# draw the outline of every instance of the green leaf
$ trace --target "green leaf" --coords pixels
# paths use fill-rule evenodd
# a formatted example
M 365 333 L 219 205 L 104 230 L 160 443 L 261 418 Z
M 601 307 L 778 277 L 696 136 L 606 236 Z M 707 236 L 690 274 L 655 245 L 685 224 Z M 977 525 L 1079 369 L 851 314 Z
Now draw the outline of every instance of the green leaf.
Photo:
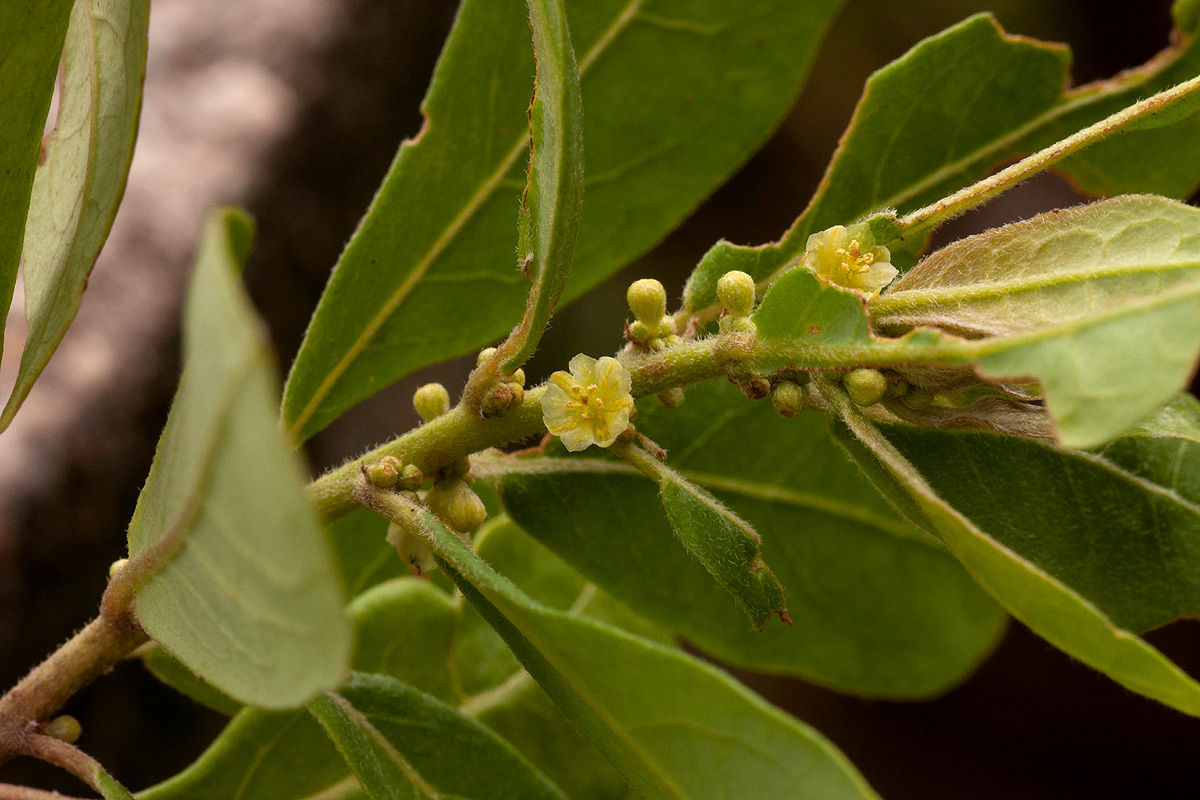
M 487 725 L 513 744 L 574 800 L 614 800 L 637 796 L 606 758 L 561 714 L 551 700 L 521 666 L 502 639 L 470 605 L 463 603 L 452 668 L 470 694 L 459 708 Z M 473 547 L 481 558 L 526 591 L 537 601 L 572 614 L 581 614 L 661 642 L 665 634 L 628 611 L 604 591 L 591 584 L 509 520 L 500 517 L 476 534 Z
M 61 94 L 55 131 L 45 140 L 33 187 L 25 233 L 24 260 L 25 311 L 29 332 L 13 392 L 0 417 L 0 429 L 6 428 L 59 344 L 77 311 L 90 273 L 106 239 L 122 197 L 136 137 L 146 59 L 149 0 L 79 0 L 74 7 L 66 38 L 61 73 Z
M 334 546 L 346 595 L 355 598 L 377 585 L 394 578 L 404 577 L 410 574 L 409 565 L 397 556 L 396 548 L 386 541 L 388 522 L 378 515 L 362 509 L 358 509 L 327 524 L 328 535 Z
M 159 645 L 154 644 L 138 652 L 143 665 L 161 681 L 199 704 L 231 717 L 243 708 L 243 704 L 216 689 L 210 684 L 202 679 Z
M 1200 417 L 1194 398 L 1181 398 L 1142 429 L 1115 440 L 1098 453 L 1067 450 L 1045 443 L 986 433 L 929 431 L 907 426 L 885 426 L 882 431 L 944 500 L 1001 543 L 1083 596 L 1115 624 L 1132 632 L 1144 632 L 1180 618 L 1200 616 Z
M 814 413 L 783 420 L 765 403 L 750 403 L 731 385 L 707 384 L 688 388 L 685 405 L 674 411 L 662 410 L 652 398 L 640 404 L 638 427 L 670 452 L 669 463 L 686 479 L 711 491 L 759 530 L 763 556 L 783 585 L 794 627 L 770 625 L 759 634 L 746 628 L 744 612 L 725 594 L 714 590 L 711 577 L 678 543 L 649 482 L 621 464 L 592 458 L 511 459 L 500 485 L 505 506 L 522 526 L 570 564 L 638 612 L 686 636 L 701 649 L 729 663 L 759 671 L 793 675 L 860 695 L 911 698 L 940 693 L 960 681 L 989 653 L 1003 627 L 1004 617 L 936 541 L 897 517 L 830 440 L 823 419 Z
M 276 712 L 251 707 L 237 714 L 211 746 L 196 762 L 174 777 L 138 795 L 143 800 L 203 800 L 214 797 L 236 797 L 240 800 L 298 800 L 355 797 L 360 788 L 318 723 L 304 710 Z M 354 664 L 355 670 L 386 674 L 451 703 L 460 700 L 447 667 L 454 643 L 457 609 L 446 595 L 423 581 L 406 578 L 379 585 L 359 598 L 350 606 L 359 637 Z
M 583 202 L 584 165 L 579 71 L 571 44 L 563 0 L 528 0 L 536 63 L 535 93 L 530 108 L 530 151 L 529 170 L 519 218 L 519 258 L 523 272 L 533 280 L 524 319 L 497 355 L 501 373 L 511 373 L 533 354 L 564 287 L 571 267 Z
M 1017 618 L 1052 644 L 1136 692 L 1192 715 L 1200 715 L 1200 685 L 1153 647 L 1114 622 L 1085 597 L 1030 560 L 996 540 L 938 494 L 911 464 L 839 389 L 827 388 L 824 394 L 838 412 L 845 425 L 834 425 L 836 437 L 880 491 L 895 499 L 899 508 L 940 536 L 978 582 Z
M 480 724 L 435 699 L 386 676 L 357 674 L 340 690 L 324 694 L 309 705 L 373 800 L 397 800 L 448 797 L 483 800 L 567 800 L 564 794 L 500 738 Z
M 724 271 L 741 268 L 761 282 L 775 278 L 804 250 L 809 234 L 837 224 L 846 224 L 887 208 L 904 215 L 973 183 L 1000 164 L 1017 156 L 1037 152 L 1149 96 L 1195 77 L 1200 70 L 1200 48 L 1195 39 L 1185 37 L 1145 66 L 1105 81 L 1067 90 L 1070 55 L 1066 48 L 1006 34 L 990 16 L 978 15 L 929 39 L 871 77 L 818 191 L 800 218 L 778 243 L 752 248 L 721 242 L 705 257 L 685 291 L 685 307 L 692 312 L 716 304 L 715 284 Z M 1091 136 L 1088 149 L 1056 165 L 1091 193 L 1147 192 L 1186 198 L 1200 185 L 1200 169 L 1192 155 L 1200 144 L 1200 116 L 1193 113 L 1167 126 L 1123 134 L 1098 144 Z M 905 243 L 879 241 L 915 253 L 924 247 L 925 235 L 913 232 Z
M 418 526 L 434 547 L 452 579 L 480 614 L 499 632 L 522 663 L 562 710 L 601 750 L 646 800 L 744 797 L 835 798 L 875 798 L 875 794 L 840 753 L 819 734 L 777 710 L 716 669 L 680 653 L 596 622 L 540 605 L 494 571 L 428 512 L 418 512 Z M 377 493 L 371 501 L 392 519 L 406 519 L 396 496 Z
M 0 164 L 4 165 L 0 178 L 0 335 L 11 303 L 20 261 L 35 170 L 40 159 L 42 136 L 53 93 L 55 80 L 72 7 L 72 0 L 28 0 L 0 3 L 0 31 L 4 32 L 4 54 L 0 61 L 0 108 L 4 109 L 3 123 L 0 127 Z
M 928 257 L 870 303 L 870 317 L 877 328 L 896 335 L 923 324 L 977 336 L 1012 333 L 1055 323 L 1075 321 L 1130 298 L 1150 296 L 1200 275 L 1200 210 L 1156 196 L 1130 196 L 1054 212 L 958 241 Z
M 238 701 L 274 709 L 302 705 L 318 691 L 338 684 L 349 666 L 351 633 L 335 563 L 324 533 L 305 495 L 302 468 L 278 430 L 274 366 L 264 333 L 237 275 L 249 248 L 253 224 L 239 212 L 227 210 L 215 213 L 207 227 L 184 314 L 184 375 L 128 531 L 131 565 L 160 566 L 137 591 L 136 616 L 147 633 L 202 678 Z
M 461 8 L 424 105 L 428 123 L 420 137 L 404 145 L 369 211 L 337 266 L 288 379 L 283 415 L 291 436 L 303 441 L 361 400 L 420 367 L 477 348 L 502 336 L 517 321 L 526 283 L 512 262 L 512 210 L 525 183 L 520 160 L 526 149 L 527 109 L 533 68 L 526 15 L 520 0 L 468 0 Z M 587 196 L 565 299 L 571 300 L 653 246 L 758 147 L 786 111 L 805 75 L 837 0 L 763 0 L 751 8 L 708 0 L 570 0 L 566 4 L 586 102 Z
M 784 368 L 873 367 L 977 367 L 981 374 L 997 381 L 1024 382 L 1035 380 L 1042 384 L 1057 436 L 1068 447 L 1096 447 L 1122 434 L 1174 397 L 1189 380 L 1200 345 L 1200 282 L 1195 278 L 1145 297 L 1116 297 L 1102 309 L 1081 317 L 1068 306 L 1043 305 L 1043 312 L 1061 310 L 1066 320 L 1004 335 L 968 340 L 930 329 L 918 329 L 901 338 L 879 339 L 872 332 L 862 298 L 823 281 L 803 267 L 786 272 L 768 291 L 755 315 L 760 356 L 754 366 L 766 373 Z M 1158 249 L 1133 247 L 1140 255 L 1138 268 L 1148 273 L 1170 271 L 1173 255 Z M 1185 233 L 1176 240 L 1194 249 L 1196 239 Z M 1054 216 L 1048 215 L 1023 230 L 1027 233 Z M 1133 239 L 1148 229 L 1133 228 Z

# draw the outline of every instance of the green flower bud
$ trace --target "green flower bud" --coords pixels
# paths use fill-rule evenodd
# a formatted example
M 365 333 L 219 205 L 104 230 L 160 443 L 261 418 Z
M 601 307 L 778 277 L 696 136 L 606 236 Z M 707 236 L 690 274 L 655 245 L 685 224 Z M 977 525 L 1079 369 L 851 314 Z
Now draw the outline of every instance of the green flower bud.
M 638 320 L 653 325 L 665 315 L 667 297 L 663 286 L 659 281 L 652 279 L 641 279 L 631 284 L 627 291 L 627 299 L 630 309 Z
M 675 335 L 676 330 L 674 318 L 670 315 L 662 315 L 659 320 L 656 332 L 659 337 L 663 338 Z
M 749 317 L 743 316 L 734 316 L 730 315 L 721 318 L 719 321 L 719 329 L 722 334 L 734 333 L 739 334 L 750 334 L 752 335 L 756 333 L 756 325 Z
M 496 347 L 488 347 L 480 351 L 477 357 L 477 366 L 480 366 L 486 362 L 496 351 Z
M 907 380 L 893 373 L 888 376 L 889 387 L 885 395 L 888 398 L 896 398 L 901 397 L 908 393 L 910 386 Z
M 520 387 L 524 387 L 526 380 L 525 374 L 522 368 L 517 368 L 508 378 L 510 383 Z
M 860 406 L 871 406 L 882 400 L 888 388 L 888 382 L 881 372 L 871 369 L 857 369 L 847 374 L 843 380 L 846 391 L 854 403 Z
M 487 518 L 486 508 L 480 499 L 462 479 L 451 479 L 435 485 L 426 495 L 425 502 L 434 513 L 448 525 L 458 531 L 469 533 L 479 528 Z
M 784 417 L 792 417 L 804 410 L 804 393 L 800 386 L 791 381 L 780 381 L 774 385 L 771 391 L 772 406 L 777 413 Z
M 383 460 L 367 465 L 366 469 L 366 473 L 369 480 L 375 487 L 382 489 L 391 489 L 395 487 L 399 478 L 399 472 L 393 464 Z
M 733 317 L 748 317 L 754 305 L 756 288 L 753 278 L 744 272 L 735 270 L 725 273 L 719 280 L 717 286 L 718 298 Z
M 72 745 L 80 738 L 82 731 L 81 726 L 77 719 L 68 715 L 62 715 L 53 719 L 41 727 L 41 734 Z
M 410 464 L 403 467 L 400 473 L 397 485 L 401 490 L 414 491 L 420 488 L 424 482 L 424 476 L 422 471 L 415 465 Z
M 417 412 L 424 421 L 428 422 L 448 412 L 450 407 L 449 393 L 441 383 L 429 383 L 419 388 L 413 395 L 413 405 Z
M 673 410 L 679 408 L 683 403 L 685 399 L 684 390 L 680 387 L 673 387 L 659 392 L 656 396 L 660 403 L 664 408 Z
M 128 558 L 123 558 L 115 561 L 110 565 L 109 572 L 109 578 L 110 580 L 116 576 L 116 575 L 128 562 Z
M 630 336 L 636 341 L 644 344 L 652 339 L 656 338 L 657 332 L 656 327 L 647 324 L 640 320 L 636 320 L 630 325 L 629 330 Z

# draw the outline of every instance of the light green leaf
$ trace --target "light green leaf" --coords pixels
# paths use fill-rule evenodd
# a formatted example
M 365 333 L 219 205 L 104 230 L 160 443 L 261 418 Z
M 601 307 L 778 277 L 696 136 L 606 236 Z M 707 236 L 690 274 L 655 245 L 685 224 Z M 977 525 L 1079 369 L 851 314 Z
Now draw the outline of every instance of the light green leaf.
M 3 111 L 0 127 L 0 164 L 5 165 L 0 175 L 0 335 L 12 300 L 21 254 L 35 170 L 40 159 L 42 136 L 53 93 L 55 80 L 72 7 L 72 0 L 27 0 L 0 3 L 0 28 L 4 37 L 4 54 L 0 61 L 0 107 Z
M 833 798 L 872 798 L 876 796 L 845 758 L 819 734 L 774 708 L 716 669 L 680 653 L 599 623 L 543 606 L 498 574 L 429 512 L 410 506 L 396 494 L 376 491 L 362 497 L 372 508 L 426 537 L 464 596 L 495 629 L 568 718 L 587 735 L 646 800 L 744 797 Z
M 74 7 L 66 39 L 61 72 L 61 94 L 55 131 L 45 140 L 33 187 L 25 233 L 24 258 L 25 311 L 29 332 L 12 396 L 0 416 L 0 430 L 8 425 L 57 347 L 77 312 L 90 273 L 106 239 L 122 197 L 136 138 L 146 58 L 149 0 L 79 0 Z
M 930 38 L 871 77 L 818 191 L 800 218 L 778 243 L 751 248 L 721 242 L 705 257 L 685 291 L 685 308 L 694 312 L 716 303 L 715 282 L 727 270 L 742 269 L 764 283 L 778 276 L 804 250 L 809 234 L 837 224 L 848 224 L 884 208 L 907 214 L 975 182 L 1005 160 L 1042 150 L 1147 97 L 1195 77 L 1200 71 L 1200 48 L 1194 38 L 1184 37 L 1142 68 L 1098 83 L 1067 90 L 1070 55 L 1066 48 L 1006 34 L 990 16 L 979 15 Z M 1098 136 L 1088 137 L 1088 149 L 1056 165 L 1090 192 L 1110 195 L 1128 192 L 1148 192 L 1186 198 L 1200 185 L 1200 168 L 1191 154 L 1200 146 L 1200 116 L 1193 113 L 1157 129 L 1128 132 L 1098 144 Z M 914 231 L 901 242 L 879 241 L 911 256 L 925 247 L 925 235 Z
M 373 800 L 437 800 L 446 796 L 464 800 L 567 800 L 560 790 L 486 727 L 426 694 L 385 676 L 356 673 L 349 683 L 336 692 L 328 692 L 314 700 L 309 706 Z
M 500 373 L 511 373 L 533 354 L 564 287 L 571 267 L 583 202 L 584 163 L 579 72 L 569 36 L 564 0 L 527 0 L 533 33 L 536 68 L 535 90 L 530 109 L 530 160 L 526 187 L 520 208 L 518 253 L 522 271 L 533 280 L 524 319 L 496 355 Z
M 231 717 L 243 708 L 243 704 L 214 688 L 160 646 L 154 643 L 138 652 L 143 665 L 161 681 L 199 704 Z
M 139 794 L 140 800 L 204 800 L 215 797 L 243 800 L 347 800 L 362 791 L 318 723 L 304 710 L 274 712 L 250 707 L 237 714 L 213 744 L 195 763 L 173 778 Z M 458 611 L 446 595 L 423 581 L 406 578 L 379 585 L 359 598 L 350 606 L 359 638 L 353 667 L 360 671 L 386 674 L 451 703 L 460 699 L 447 666 L 451 657 Z
M 829 439 L 823 420 L 814 413 L 783 420 L 766 403 L 749 403 L 732 385 L 708 384 L 690 387 L 682 408 L 664 411 L 652 398 L 639 405 L 639 428 L 669 451 L 671 466 L 688 480 L 710 490 L 753 525 L 762 537 L 762 555 L 782 582 L 794 627 L 769 624 L 761 633 L 748 630 L 744 614 L 677 541 L 649 482 L 623 465 L 593 458 L 510 459 L 500 484 L 505 505 L 522 526 L 579 571 L 640 613 L 680 633 L 707 653 L 748 669 L 799 676 L 837 689 L 870 696 L 921 697 L 942 692 L 963 679 L 990 651 L 1003 628 L 1004 616 L 935 540 L 898 518 Z
M 329 545 L 304 492 L 303 470 L 278 430 L 275 373 L 265 335 L 237 276 L 249 248 L 253 224 L 238 211 L 217 211 L 208 223 L 184 314 L 184 375 L 129 529 L 131 563 L 159 567 L 137 591 L 136 618 L 150 636 L 206 681 L 241 702 L 271 708 L 301 706 L 318 691 L 338 684 L 349 667 L 351 637 L 339 577 Z
M 408 576 L 410 571 L 409 565 L 397 556 L 396 548 L 386 541 L 388 522 L 378 515 L 364 510 L 358 509 L 328 524 L 327 529 L 336 554 L 346 595 L 355 598 L 377 585 L 394 578 Z
M 1200 616 L 1200 445 L 1200 416 L 1195 399 L 1186 396 L 1174 403 L 1141 429 L 1115 440 L 1098 453 L 1062 449 L 1047 443 L 985 433 L 929 431 L 908 426 L 882 426 L 882 432 L 912 463 L 938 495 L 996 540 L 1084 597 L 1116 625 L 1139 634 L 1177 619 Z
M 1096 447 L 1123 433 L 1174 397 L 1189 380 L 1200 345 L 1200 282 L 1195 278 L 1146 297 L 1114 297 L 1112 303 L 1081 317 L 1068 306 L 1061 307 L 1066 320 L 1004 335 L 968 340 L 930 329 L 918 329 L 901 338 L 879 339 L 871 331 L 865 305 L 859 296 L 824 282 L 803 267 L 784 274 L 769 290 L 755 315 L 758 337 L 757 369 L 768 372 L 787 367 L 977 367 L 981 374 L 998 381 L 1020 382 L 1037 381 L 1042 385 L 1057 436 L 1068 447 Z M 1140 255 L 1138 268 L 1146 273 L 1171 272 L 1173 255 L 1158 249 L 1133 247 Z M 1185 231 L 1175 240 L 1185 247 L 1195 248 L 1195 239 Z M 1027 234 L 1047 221 L 1041 217 L 1022 230 Z M 1045 304 L 1042 312 L 1053 312 L 1057 306 Z M 1063 241 L 1064 228 L 1058 228 L 1058 241 Z M 1134 238 L 1147 230 L 1133 228 Z
M 296 359 L 285 393 L 284 418 L 291 436 L 302 441 L 361 400 L 420 367 L 477 348 L 502 336 L 517 320 L 527 283 L 512 261 L 512 210 L 525 183 L 521 159 L 527 148 L 527 109 L 533 71 L 527 16 L 521 0 L 469 0 L 463 4 L 425 100 L 426 128 L 416 140 L 405 143 L 373 204 L 339 262 Z M 708 0 L 570 0 L 566 4 L 586 105 L 587 176 L 586 199 L 565 300 L 574 298 L 653 246 L 760 145 L 793 100 L 838 0 L 764 0 L 750 7 Z
M 977 336 L 1012 333 L 1051 324 L 1075 321 L 1134 297 L 1146 297 L 1200 276 L 1200 209 L 1153 196 L 1128 196 L 1047 214 L 959 241 L 928 257 L 870 303 L 871 320 L 877 328 L 896 336 L 922 324 Z
M 836 437 L 881 492 L 895 498 L 898 506 L 942 538 L 977 581 L 1018 619 L 1052 644 L 1136 692 L 1192 715 L 1200 715 L 1200 685 L 1153 647 L 1114 622 L 1086 598 L 1031 561 L 995 539 L 942 498 L 907 460 L 840 390 L 826 386 L 825 395 L 845 424 L 834 426 Z

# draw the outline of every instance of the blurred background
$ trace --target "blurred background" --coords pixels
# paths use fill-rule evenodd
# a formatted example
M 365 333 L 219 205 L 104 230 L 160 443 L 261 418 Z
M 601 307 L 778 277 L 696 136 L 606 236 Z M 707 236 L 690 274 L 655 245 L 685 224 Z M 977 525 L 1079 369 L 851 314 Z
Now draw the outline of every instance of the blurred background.
M 332 267 L 402 140 L 420 128 L 419 104 L 458 3 L 454 0 L 240 0 L 236 3 L 154 0 L 142 131 L 125 202 L 73 329 L 12 428 L 0 437 L 0 684 L 6 687 L 94 615 L 110 562 L 124 555 L 124 533 L 178 378 L 178 309 L 204 211 L 219 202 L 242 204 L 259 220 L 260 238 L 246 278 L 286 367 Z M 1014 625 L 995 656 L 964 686 L 933 702 L 913 704 L 858 700 L 792 680 L 741 675 L 751 686 L 832 738 L 886 798 L 1200 798 L 1200 723 L 1132 695 Z M 1170 1 L 1100 2 L 1096 0 L 847 0 L 797 105 L 765 147 L 661 245 L 568 312 L 571 322 L 553 325 L 528 373 L 533 383 L 577 352 L 608 353 L 619 345 L 625 286 L 636 277 L 657 276 L 676 298 L 690 269 L 717 238 L 753 245 L 777 238 L 802 209 L 821 176 L 867 76 L 918 41 L 978 11 L 992 10 L 1009 31 L 1073 46 L 1075 83 L 1099 79 L 1142 63 L 1168 43 Z M 133 788 L 148 786 L 189 764 L 224 723 L 128 664 L 80 694 L 66 709 L 84 724 L 83 746 Z M 312 440 L 309 453 L 314 471 L 332 465 L 417 423 L 408 401 L 415 386 L 438 379 L 455 391 L 474 358 L 424 371 L 368 401 Z M 1050 176 L 1035 180 L 938 234 L 945 241 L 1080 200 L 1065 182 Z M 1189 620 L 1152 632 L 1148 638 L 1194 674 L 1200 674 L 1200 626 Z M 78 784 L 36 764 L 14 761 L 0 778 L 79 793 Z M 24 334 L 19 286 L 4 350 L 17 354 Z M 0 385 L 11 385 L 14 358 L 0 366 Z

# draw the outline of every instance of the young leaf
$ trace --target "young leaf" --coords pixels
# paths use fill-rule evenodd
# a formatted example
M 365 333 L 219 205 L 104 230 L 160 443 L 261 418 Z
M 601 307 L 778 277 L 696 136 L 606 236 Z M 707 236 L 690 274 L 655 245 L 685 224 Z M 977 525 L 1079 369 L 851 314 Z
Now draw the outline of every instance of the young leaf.
M 274 367 L 265 336 L 240 283 L 237 272 L 249 249 L 253 225 L 241 212 L 217 211 L 207 225 L 185 311 L 184 373 L 145 486 L 129 527 L 130 568 L 155 570 L 137 591 L 136 617 L 148 634 L 202 678 L 238 701 L 270 708 L 301 706 L 317 692 L 338 684 L 348 668 L 352 639 L 336 565 L 325 536 L 305 496 L 301 467 L 278 431 Z
M 806 210 L 778 243 L 742 248 L 722 241 L 705 257 L 685 290 L 685 307 L 692 312 L 716 304 L 715 283 L 727 270 L 742 269 L 761 282 L 774 278 L 804 250 L 809 234 L 837 224 L 848 224 L 882 208 L 907 213 L 977 181 L 1003 161 L 1047 147 L 1151 95 L 1195 77 L 1200 70 L 1200 46 L 1190 32 L 1142 68 L 1108 80 L 1066 91 L 1070 54 L 1065 48 L 1006 34 L 990 16 L 978 15 L 929 39 L 871 77 L 819 189 Z M 1140 130 L 1101 142 L 1057 165 L 1090 193 L 1111 195 L 1127 192 L 1148 192 L 1186 198 L 1197 189 L 1200 171 L 1191 155 L 1200 143 L 1193 117 L 1153 130 Z M 924 246 L 923 236 L 905 246 L 914 252 Z
M 60 103 L 55 131 L 45 140 L 33 187 L 25 233 L 24 287 L 29 332 L 13 392 L 0 417 L 0 430 L 7 426 L 54 352 L 78 310 L 87 279 L 105 241 L 122 197 L 136 137 L 146 59 L 149 0 L 80 0 L 74 5 L 63 54 Z
M 520 214 L 518 251 L 523 271 L 533 279 L 524 320 L 497 354 L 500 371 L 507 374 L 521 366 L 535 350 L 554 307 L 564 289 L 571 266 L 582 207 L 584 173 L 580 81 L 576 57 L 571 45 L 563 0 L 528 0 L 537 72 L 534 95 L 530 110 L 530 150 L 529 171 Z
M 1200 715 L 1200 686 L 1166 657 L 1132 633 L 1120 627 L 1084 597 L 1029 560 L 999 542 L 939 496 L 914 467 L 849 400 L 841 390 L 827 386 L 825 395 L 844 423 L 833 426 L 838 440 L 881 492 L 897 499 L 897 505 L 941 537 L 977 581 L 1015 616 L 1047 641 L 1134 691 L 1192 715 Z
M 359 401 L 422 366 L 467 352 L 503 335 L 516 321 L 527 285 L 512 261 L 512 210 L 525 183 L 520 157 L 527 151 L 526 116 L 533 68 L 527 14 L 520 0 L 467 0 L 462 6 L 425 101 L 426 128 L 416 140 L 405 143 L 361 225 L 339 261 L 288 379 L 283 415 L 291 437 L 303 441 Z M 653 246 L 760 145 L 793 100 L 838 0 L 765 0 L 748 13 L 739 5 L 696 0 L 681 2 L 568 0 L 566 5 L 587 108 L 587 196 L 565 299 L 574 298 Z
M 669 451 L 671 465 L 682 477 L 714 493 L 762 534 L 762 555 L 782 583 L 794 627 L 770 624 L 761 632 L 749 631 L 743 610 L 725 593 L 714 590 L 709 573 L 681 546 L 658 502 L 654 485 L 624 465 L 594 458 L 512 459 L 498 466 L 503 503 L 519 524 L 568 563 L 636 611 L 682 634 L 704 652 L 747 669 L 797 676 L 861 695 L 908 698 L 936 695 L 961 681 L 990 651 L 1003 628 L 1005 617 L 938 542 L 898 517 L 834 445 L 819 414 L 782 419 L 765 403 L 750 403 L 731 385 L 706 384 L 690 387 L 683 407 L 666 412 L 652 398 L 640 403 L 638 427 Z
M 0 62 L 0 109 L 5 109 L 0 127 L 0 164 L 5 165 L 0 181 L 0 335 L 12 300 L 21 254 L 35 171 L 41 155 L 40 146 L 72 6 L 72 0 L 37 0 L 33 2 L 0 2 L 0 31 L 4 32 L 4 55 Z
M 1066 309 L 1066 320 L 1010 334 L 970 340 L 929 329 L 918 329 L 901 338 L 882 339 L 872 335 L 864 302 L 853 293 L 825 283 L 804 267 L 785 273 L 766 294 L 755 316 L 761 354 L 755 368 L 767 372 L 786 367 L 974 366 L 985 376 L 1000 381 L 1038 381 L 1042 386 L 1058 438 L 1069 447 L 1096 447 L 1120 435 L 1174 397 L 1189 380 L 1200 345 L 1200 279 L 1193 279 L 1147 297 L 1123 298 L 1083 318 Z M 1171 257 L 1152 249 L 1144 249 L 1138 267 L 1148 273 L 1171 271 Z
M 316 720 L 305 710 L 274 712 L 251 707 L 238 713 L 208 750 L 190 767 L 167 781 L 139 794 L 140 800 L 204 800 L 215 797 L 236 797 L 240 800 L 308 800 L 313 797 L 348 800 L 362 790 Z M 449 703 L 459 701 L 448 665 L 452 650 L 457 611 L 449 598 L 426 582 L 407 578 L 380 585 L 356 600 L 351 607 L 358 634 L 358 646 L 354 662 L 354 669 L 389 675 Z
M 316 698 L 309 706 L 373 800 L 395 800 L 450 797 L 468 800 L 567 800 L 563 793 L 493 732 L 434 698 L 386 676 L 355 674 L 346 686 Z
M 541 606 L 493 570 L 429 513 L 418 511 L 413 525 L 432 543 L 449 574 L 472 605 L 498 631 L 522 663 L 562 710 L 605 754 L 645 800 L 703 800 L 728 797 L 877 798 L 845 758 L 820 735 L 761 700 L 721 672 L 683 654 L 598 623 Z M 394 495 L 375 493 L 365 500 L 390 518 L 413 520 Z

